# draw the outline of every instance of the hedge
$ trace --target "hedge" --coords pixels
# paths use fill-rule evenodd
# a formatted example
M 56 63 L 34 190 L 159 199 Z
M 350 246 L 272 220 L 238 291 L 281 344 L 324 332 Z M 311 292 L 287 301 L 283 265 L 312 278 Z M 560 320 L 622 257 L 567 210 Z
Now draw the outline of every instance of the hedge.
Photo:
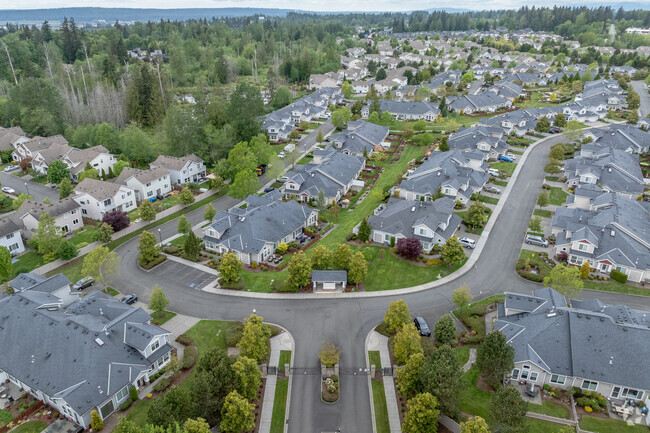
M 131 387 L 129 391 L 131 399 L 131 400 L 136 401 L 138 401 L 139 397 L 137 391 L 138 390 L 134 387 Z
M 610 274 L 611 278 L 623 284 L 627 283 L 628 276 L 625 274 L 615 269 L 613 269 Z
M 153 389 L 156 392 L 161 392 L 165 390 L 170 385 L 171 381 L 168 377 L 164 377 L 154 384 Z
M 125 400 L 120 406 L 120 410 L 122 411 L 126 411 L 131 405 L 133 401 L 130 397 L 129 399 Z
M 198 350 L 193 346 L 188 346 L 184 348 L 184 354 L 182 366 L 184 370 L 191 368 L 196 362 L 198 357 Z
M 177 342 L 183 345 L 188 346 L 192 344 L 193 342 L 193 340 L 191 336 L 185 333 L 180 335 L 176 338 L 176 340 Z
M 538 282 L 543 282 L 543 278 L 540 274 L 536 274 L 531 272 L 520 271 L 519 273 L 521 277 L 522 277 L 531 281 Z
M 225 334 L 225 339 L 227 347 L 236 347 L 240 341 L 242 337 L 244 325 L 242 322 L 234 322 L 230 327 L 226 329 Z

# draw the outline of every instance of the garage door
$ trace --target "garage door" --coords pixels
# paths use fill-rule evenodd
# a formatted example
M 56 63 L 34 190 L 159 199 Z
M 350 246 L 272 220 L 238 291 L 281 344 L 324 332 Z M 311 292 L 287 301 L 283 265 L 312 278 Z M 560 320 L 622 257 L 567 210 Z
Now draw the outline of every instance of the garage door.
M 336 286 L 336 283 L 323 283 L 323 290 L 335 290 Z

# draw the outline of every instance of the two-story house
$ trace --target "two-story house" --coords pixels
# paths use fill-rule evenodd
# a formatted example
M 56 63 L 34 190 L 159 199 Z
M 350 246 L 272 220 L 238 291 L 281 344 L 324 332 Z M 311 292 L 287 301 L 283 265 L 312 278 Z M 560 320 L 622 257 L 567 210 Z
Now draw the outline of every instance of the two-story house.
M 111 175 L 114 165 L 117 161 L 116 157 L 109 152 L 104 146 L 99 145 L 83 149 L 75 149 L 65 155 L 62 159 L 68 166 L 70 170 L 72 178 L 76 182 L 80 173 L 85 170 L 87 166 L 97 170 L 100 176 Z
M 169 341 L 170 332 L 151 324 L 151 317 L 142 309 L 127 305 L 109 295 L 96 291 L 67 305 L 60 297 L 49 291 L 52 287 L 47 280 L 0 299 L 0 314 L 3 318 L 0 328 L 0 346 L 13 349 L 0 351 L 0 382 L 7 380 L 85 428 L 90 426 L 92 411 L 96 411 L 104 421 L 129 398 L 130 387 L 141 388 L 150 382 L 150 377 L 164 367 L 171 357 L 172 346 Z
M 424 251 L 430 251 L 435 244 L 444 244 L 446 240 L 454 234 L 462 221 L 461 217 L 454 213 L 455 202 L 451 198 L 445 197 L 432 201 L 421 201 L 403 200 L 392 197 L 386 205 L 381 204 L 367 220 L 372 229 L 371 239 L 375 242 L 385 244 L 390 244 L 392 238 L 396 241 L 401 238 L 417 238 L 421 243 Z
M 85 178 L 76 186 L 75 191 L 74 201 L 81 206 L 81 214 L 86 217 L 96 220 L 101 220 L 106 213 L 111 211 L 117 209 L 127 212 L 136 208 L 136 199 L 134 190 L 124 185 L 89 178 Z
M 48 204 L 35 202 L 31 200 L 25 200 L 12 216 L 10 217 L 17 225 L 22 226 L 26 229 L 24 233 L 28 238 L 37 231 L 40 218 L 44 213 L 48 213 L 50 217 L 54 218 L 55 225 L 60 231 L 63 234 L 76 231 L 84 226 L 80 206 L 71 196 Z
M 247 209 L 233 208 L 227 211 L 219 211 L 215 216 L 209 226 L 205 227 L 203 240 L 206 249 L 222 253 L 234 252 L 243 263 L 248 264 L 264 262 L 274 253 L 280 243 L 287 243 L 297 239 L 306 227 L 318 225 L 318 210 L 299 204 L 294 201 L 278 201 L 271 197 L 250 196 L 246 199 Z
M 359 156 L 370 155 L 375 151 L 390 147 L 390 143 L 385 141 L 389 133 L 389 128 L 360 120 L 348 122 L 347 129 L 333 135 L 328 139 L 338 151 L 352 155 Z
M 20 161 L 26 158 L 33 158 L 35 152 L 47 149 L 53 145 L 67 145 L 68 141 L 61 135 L 55 135 L 48 137 L 43 137 L 37 136 L 27 141 L 22 141 L 15 143 L 15 149 L 12 153 L 12 159 L 15 161 Z
M 153 168 L 146 170 L 128 167 L 123 169 L 115 182 L 116 184 L 125 185 L 135 191 L 137 201 L 151 200 L 153 198 L 159 198 L 171 191 L 172 185 L 169 173 L 167 169 L 161 167 Z
M 203 160 L 194 154 L 189 154 L 183 157 L 177 157 L 161 155 L 153 162 L 149 165 L 152 168 L 162 167 L 168 171 L 172 183 L 181 185 L 191 182 L 200 182 L 206 175 L 206 169 Z
M 3 246 L 8 249 L 12 256 L 18 255 L 26 250 L 22 239 L 21 228 L 16 222 L 9 218 L 0 219 L 0 246 Z

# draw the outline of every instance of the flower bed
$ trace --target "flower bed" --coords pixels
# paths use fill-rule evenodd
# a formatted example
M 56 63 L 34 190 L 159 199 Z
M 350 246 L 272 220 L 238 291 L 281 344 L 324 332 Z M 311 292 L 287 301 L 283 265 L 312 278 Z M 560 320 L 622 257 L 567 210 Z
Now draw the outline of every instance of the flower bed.
M 333 403 L 339 401 L 339 379 L 337 375 L 333 374 L 321 383 L 322 393 L 322 399 L 326 402 Z

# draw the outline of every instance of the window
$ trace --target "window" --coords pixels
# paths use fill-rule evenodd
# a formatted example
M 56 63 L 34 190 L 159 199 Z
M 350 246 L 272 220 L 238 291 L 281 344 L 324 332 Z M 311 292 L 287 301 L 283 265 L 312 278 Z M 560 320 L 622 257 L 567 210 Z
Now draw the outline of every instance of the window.
M 67 212 L 64 214 L 64 218 L 69 218 L 70 214 L 71 213 Z
M 157 340 L 151 345 L 151 350 L 152 352 L 156 350 L 160 347 L 160 342 L 161 341 Z
M 166 184 L 165 183 L 164 188 L 168 188 L 169 186 L 170 185 Z
M 105 200 L 104 200 L 103 204 L 105 205 L 103 206 L 107 206 L 111 204 L 111 200 L 110 198 Z
M 529 380 L 533 382 L 537 382 L 536 381 L 538 377 L 538 372 L 530 372 L 530 375 Z
M 149 182 L 145 185 L 148 187 L 151 186 L 151 182 Z
M 521 373 L 521 379 L 525 379 L 524 380 L 528 379 L 530 373 L 530 369 L 531 367 L 527 365 L 524 365 L 522 370 Z
M 15 234 L 13 233 L 9 233 L 11 234 L 6 235 L 6 239 L 10 239 L 14 237 Z
M 87 215 L 87 210 L 86 209 L 82 209 L 82 213 L 83 215 Z
M 74 220 L 73 221 L 73 225 L 75 225 L 79 223 L 79 221 L 80 220 L 76 219 Z
M 10 245 L 8 248 L 10 252 L 17 250 L 19 248 L 19 244 L 17 243 L 13 243 L 15 244 Z
M 129 393 L 128 387 L 124 387 L 116 393 L 116 397 L 118 402 L 119 402 L 125 398 Z
M 516 368 L 512 370 L 511 377 L 514 380 L 518 380 L 520 372 L 520 370 Z
M 628 388 L 624 388 L 622 393 L 621 396 L 624 397 L 639 400 L 641 400 L 645 392 L 637 390 Z
M 419 234 L 422 235 L 426 235 L 426 229 L 420 228 L 419 230 Z
M 619 398 L 620 392 L 621 392 L 621 388 L 617 386 L 613 387 L 613 388 L 610 396 L 613 398 Z
M 75 215 L 73 214 L 76 214 L 76 210 L 72 210 L 71 213 L 71 214 Z
M 554 373 L 551 377 L 550 381 L 551 383 L 560 384 L 560 385 L 565 384 L 566 380 L 566 376 L 559 375 L 555 374 Z
M 587 251 L 588 247 L 587 245 L 583 243 L 579 243 L 578 248 L 581 251 Z
M 627 269 L 623 267 L 619 266 L 615 266 L 615 269 L 620 272 L 624 274 L 627 274 Z
M 583 380 L 581 387 L 583 389 L 594 391 L 596 390 L 598 386 L 598 382 L 589 381 L 587 380 Z
M 128 191 L 127 194 L 127 196 L 131 196 L 131 191 Z
M 147 193 L 147 197 L 151 197 L 153 194 L 153 192 L 152 191 L 148 191 Z
M 63 233 L 67 233 L 69 230 L 68 226 L 66 225 L 64 226 L 62 226 L 61 229 Z

